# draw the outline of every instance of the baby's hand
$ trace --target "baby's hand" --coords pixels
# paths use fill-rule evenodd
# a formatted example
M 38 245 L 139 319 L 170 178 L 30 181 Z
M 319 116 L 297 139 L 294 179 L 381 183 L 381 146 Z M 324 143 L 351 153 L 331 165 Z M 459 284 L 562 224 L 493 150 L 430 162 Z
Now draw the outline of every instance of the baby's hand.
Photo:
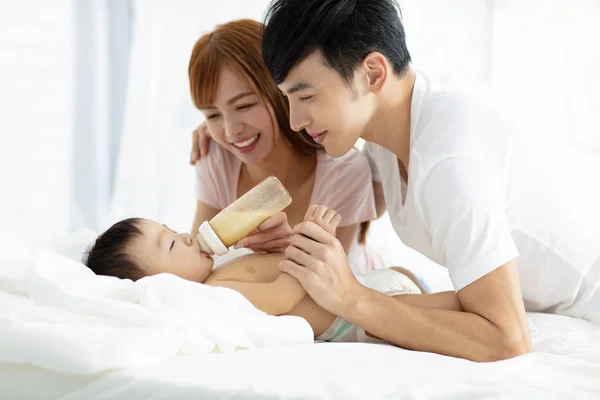
M 335 236 L 337 227 L 341 221 L 341 217 L 334 209 L 329 209 L 325 206 L 317 205 L 311 205 L 305 214 L 304 221 L 311 221 L 318 225 L 324 229 L 329 233 Z

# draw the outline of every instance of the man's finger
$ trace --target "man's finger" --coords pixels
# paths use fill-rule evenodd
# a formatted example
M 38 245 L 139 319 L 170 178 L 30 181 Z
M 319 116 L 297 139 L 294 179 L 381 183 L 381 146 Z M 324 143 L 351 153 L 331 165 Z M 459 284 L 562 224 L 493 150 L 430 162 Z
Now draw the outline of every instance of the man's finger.
M 315 223 L 311 221 L 306 221 L 296 225 L 293 229 L 293 233 L 303 235 L 317 242 L 325 244 L 331 244 L 335 238 L 332 234 L 328 232 L 323 228 Z
M 280 271 L 289 274 L 299 281 L 303 288 L 308 277 L 309 272 L 303 267 L 290 260 L 281 260 L 279 264 Z
M 299 265 L 306 267 L 312 264 L 313 258 L 305 252 L 294 246 L 288 246 L 284 253 L 286 258 L 293 261 Z
M 193 151 L 197 151 L 198 149 L 198 140 L 199 132 L 201 128 L 201 126 L 199 126 L 199 127 L 192 131 L 192 149 Z
M 209 150 L 209 145 L 211 138 L 208 130 L 204 129 L 200 134 L 200 152 L 203 156 L 207 154 Z
M 194 166 L 198 159 L 198 153 L 195 151 L 193 149 L 190 155 L 190 164 Z
M 296 234 L 292 236 L 290 246 L 293 246 L 306 253 L 310 255 L 315 256 L 320 253 L 324 245 L 313 240 L 301 234 Z

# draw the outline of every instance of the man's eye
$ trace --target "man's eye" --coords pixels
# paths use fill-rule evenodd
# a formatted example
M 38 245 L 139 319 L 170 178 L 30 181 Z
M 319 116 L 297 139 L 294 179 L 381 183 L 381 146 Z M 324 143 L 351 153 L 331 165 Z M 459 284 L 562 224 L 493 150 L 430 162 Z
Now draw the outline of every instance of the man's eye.
M 214 115 L 210 115 L 205 118 L 208 120 L 213 120 L 217 118 L 218 116 L 218 114 L 212 114 Z
M 174 239 L 172 242 L 169 250 L 171 251 L 173 248 L 175 243 Z

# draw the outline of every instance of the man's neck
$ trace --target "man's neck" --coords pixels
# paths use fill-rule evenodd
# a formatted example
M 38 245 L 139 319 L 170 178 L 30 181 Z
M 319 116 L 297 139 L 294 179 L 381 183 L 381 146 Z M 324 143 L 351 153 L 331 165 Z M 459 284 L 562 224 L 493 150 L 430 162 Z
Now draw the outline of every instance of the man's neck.
M 410 125 L 412 96 L 416 75 L 412 69 L 409 68 L 401 77 L 392 76 L 381 94 L 376 110 L 364 133 L 363 138 L 368 141 L 373 142 L 387 149 L 396 155 L 406 170 L 408 170 L 410 147 Z

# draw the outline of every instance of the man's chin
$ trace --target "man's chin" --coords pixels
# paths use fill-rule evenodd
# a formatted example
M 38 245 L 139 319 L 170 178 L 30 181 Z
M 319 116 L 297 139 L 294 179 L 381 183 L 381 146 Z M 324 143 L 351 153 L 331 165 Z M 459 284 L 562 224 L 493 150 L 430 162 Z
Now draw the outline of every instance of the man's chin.
M 354 146 L 353 145 L 347 146 L 336 144 L 328 144 L 324 143 L 323 146 L 325 150 L 330 156 L 334 158 L 338 158 L 343 156 L 346 154 L 351 151 Z

